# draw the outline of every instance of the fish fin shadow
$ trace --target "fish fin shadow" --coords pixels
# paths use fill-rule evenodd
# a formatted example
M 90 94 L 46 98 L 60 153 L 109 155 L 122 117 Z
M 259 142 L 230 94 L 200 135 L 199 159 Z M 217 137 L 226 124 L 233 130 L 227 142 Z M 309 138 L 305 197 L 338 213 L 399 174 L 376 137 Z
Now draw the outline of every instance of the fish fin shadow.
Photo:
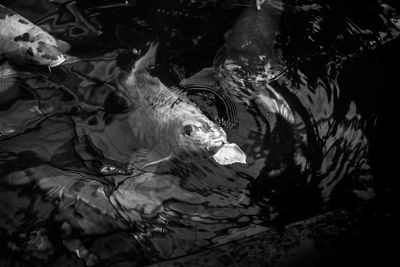
M 137 169 L 149 171 L 153 172 L 157 169 L 160 164 L 169 161 L 173 158 L 173 155 L 171 154 L 165 157 L 161 156 L 157 151 L 153 149 L 149 149 L 141 148 L 134 152 L 131 157 L 129 165 L 134 168 Z

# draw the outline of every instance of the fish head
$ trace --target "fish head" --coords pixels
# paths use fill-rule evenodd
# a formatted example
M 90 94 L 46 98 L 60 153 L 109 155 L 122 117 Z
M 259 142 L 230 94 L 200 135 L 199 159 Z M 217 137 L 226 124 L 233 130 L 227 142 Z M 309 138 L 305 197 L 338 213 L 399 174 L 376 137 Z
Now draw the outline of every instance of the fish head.
M 178 134 L 179 142 L 181 146 L 185 151 L 196 152 L 203 152 L 203 154 L 210 155 L 214 153 L 226 143 L 227 143 L 227 139 L 225 131 L 221 128 L 207 119 L 208 118 L 200 118 L 202 117 L 190 118 L 182 119 L 180 125 L 178 129 Z
M 180 116 L 176 129 L 176 133 L 178 144 L 174 149 L 177 156 L 181 159 L 202 158 L 208 158 L 213 157 L 220 165 L 226 165 L 238 162 L 241 163 L 246 163 L 246 154 L 235 144 L 228 143 L 226 132 L 219 126 L 214 123 L 199 111 L 198 113 L 189 113 L 185 116 Z

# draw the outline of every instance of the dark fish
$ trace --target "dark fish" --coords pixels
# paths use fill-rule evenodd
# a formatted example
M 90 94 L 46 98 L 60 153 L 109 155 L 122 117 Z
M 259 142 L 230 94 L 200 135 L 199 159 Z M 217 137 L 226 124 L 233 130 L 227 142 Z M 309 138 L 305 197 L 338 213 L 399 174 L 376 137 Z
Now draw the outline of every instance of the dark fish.
M 167 160 L 176 157 L 184 161 L 210 157 L 213 157 L 219 164 L 246 163 L 246 155 L 236 144 L 228 143 L 226 134 L 222 128 L 215 124 L 206 117 L 195 104 L 191 102 L 183 92 L 176 89 L 167 88 L 159 79 L 150 75 L 146 68 L 154 64 L 157 45 L 151 45 L 147 53 L 135 63 L 134 68 L 125 80 L 123 84 L 127 87 L 131 95 L 132 99 L 139 103 L 139 107 L 129 116 L 129 124 L 133 136 L 146 151 L 145 154 L 150 155 L 154 155 L 145 166 Z
M 260 1 L 250 2 L 244 10 L 226 37 L 226 41 L 223 47 L 220 48 L 215 57 L 214 64 L 217 78 L 220 82 L 221 86 L 231 92 L 240 101 L 247 104 L 254 101 L 262 111 L 269 113 L 269 112 L 279 114 L 292 124 L 295 119 L 293 113 L 289 105 L 279 92 L 270 85 L 270 81 L 276 79 L 285 72 L 286 68 L 281 55 L 280 51 L 276 46 L 276 38 L 279 31 L 281 13 L 283 9 L 283 5 L 281 1 L 275 0 Z M 238 1 L 227 1 L 226 5 L 235 5 Z
M 0 6 L 0 57 L 3 56 L 12 61 L 19 64 L 32 64 L 43 65 L 51 67 L 58 66 L 65 61 L 64 53 L 71 47 L 66 42 L 56 39 L 48 33 L 25 18 L 11 10 L 1 5 Z

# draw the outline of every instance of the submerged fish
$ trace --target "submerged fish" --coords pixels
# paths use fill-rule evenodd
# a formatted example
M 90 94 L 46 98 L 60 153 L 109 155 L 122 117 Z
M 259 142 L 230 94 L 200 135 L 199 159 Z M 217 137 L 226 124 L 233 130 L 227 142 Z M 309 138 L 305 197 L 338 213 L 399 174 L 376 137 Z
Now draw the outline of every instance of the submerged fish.
M 147 156 L 150 162 L 143 167 L 174 158 L 177 158 L 184 161 L 212 157 L 218 164 L 246 163 L 246 154 L 235 144 L 227 142 L 227 136 L 223 129 L 215 124 L 206 117 L 195 104 L 190 101 L 183 92 L 176 89 L 167 88 L 159 79 L 150 75 L 147 68 L 155 63 L 155 57 L 157 45 L 152 44 L 146 54 L 136 62 L 133 69 L 123 83 L 129 90 L 132 98 L 136 99 L 139 104 L 137 108 L 129 117 L 129 125 L 134 137 L 146 151 Z
M 43 65 L 51 67 L 57 66 L 65 61 L 64 53 L 70 48 L 69 44 L 61 40 L 56 39 L 48 33 L 25 18 L 11 10 L 1 5 L 0 6 L 0 58 L 3 56 L 12 61 L 19 64 L 32 64 Z
M 268 113 L 269 112 L 278 114 L 291 123 L 294 123 L 294 115 L 287 102 L 277 90 L 270 85 L 270 81 L 275 79 L 285 72 L 286 68 L 279 50 L 276 46 L 276 38 L 279 31 L 281 13 L 283 9 L 283 3 L 279 0 L 249 1 L 229 0 L 224 4 L 227 6 L 246 6 L 242 13 L 226 36 L 225 44 L 220 48 L 215 57 L 214 65 L 217 77 L 222 87 L 230 91 L 239 100 L 248 105 L 253 100 L 261 110 Z

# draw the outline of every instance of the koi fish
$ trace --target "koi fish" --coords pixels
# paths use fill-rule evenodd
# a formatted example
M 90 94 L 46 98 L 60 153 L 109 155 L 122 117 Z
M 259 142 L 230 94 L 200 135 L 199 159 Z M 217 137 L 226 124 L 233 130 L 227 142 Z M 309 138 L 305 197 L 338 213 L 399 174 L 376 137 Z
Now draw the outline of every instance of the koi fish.
M 284 5 L 280 0 L 260 0 L 249 2 L 249 0 L 226 0 L 225 7 L 246 6 L 232 28 L 226 35 L 226 40 L 224 45 L 218 51 L 214 60 L 214 66 L 217 78 L 223 88 L 231 92 L 239 101 L 249 105 L 253 100 L 264 113 L 275 113 L 280 115 L 290 123 L 294 123 L 294 115 L 289 105 L 281 94 L 274 88 L 270 85 L 270 81 L 276 79 L 286 71 L 286 67 L 282 59 L 280 51 L 276 46 L 276 38 L 279 31 L 280 23 L 280 18 Z
M 189 100 L 185 94 L 177 89 L 168 88 L 157 78 L 150 75 L 147 68 L 154 64 L 158 44 L 152 44 L 146 54 L 137 61 L 130 73 L 124 80 L 122 84 L 127 88 L 132 99 L 136 99 L 139 105 L 135 111 L 131 113 L 128 119 L 130 128 L 133 136 L 147 152 L 148 163 L 144 167 L 162 162 L 173 158 L 177 158 L 183 161 L 212 157 L 218 164 L 225 165 L 235 163 L 246 163 L 246 155 L 236 144 L 228 142 L 225 131 L 208 119 L 194 103 Z
M 1 5 L 0 6 L 0 58 L 4 57 L 15 63 L 22 64 L 32 64 L 43 65 L 53 67 L 60 65 L 65 61 L 64 53 L 70 49 L 69 44 L 61 40 L 56 39 L 48 33 L 22 16 L 7 8 Z

